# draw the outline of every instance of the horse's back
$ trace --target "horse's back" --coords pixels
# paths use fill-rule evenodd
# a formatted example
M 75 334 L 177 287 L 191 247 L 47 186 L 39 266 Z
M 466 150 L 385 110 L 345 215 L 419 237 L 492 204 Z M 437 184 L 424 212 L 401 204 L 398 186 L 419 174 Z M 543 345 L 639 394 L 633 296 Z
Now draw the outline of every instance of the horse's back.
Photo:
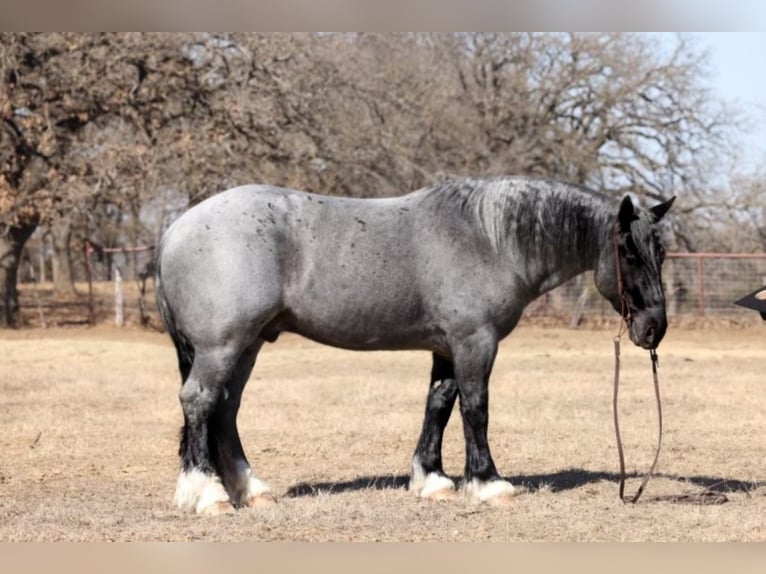
M 512 319 L 492 319 L 500 282 L 505 283 L 510 270 L 499 267 L 497 255 L 479 228 L 460 211 L 434 201 L 427 189 L 388 199 L 359 199 L 337 198 L 265 186 L 247 186 L 224 191 L 189 210 L 168 230 L 161 247 L 161 280 L 171 305 L 177 308 L 186 329 L 211 334 L 218 340 L 240 330 L 265 331 L 274 335 L 281 331 L 293 331 L 330 345 L 354 348 L 444 348 L 444 333 L 453 328 L 469 330 L 486 319 L 512 323 Z

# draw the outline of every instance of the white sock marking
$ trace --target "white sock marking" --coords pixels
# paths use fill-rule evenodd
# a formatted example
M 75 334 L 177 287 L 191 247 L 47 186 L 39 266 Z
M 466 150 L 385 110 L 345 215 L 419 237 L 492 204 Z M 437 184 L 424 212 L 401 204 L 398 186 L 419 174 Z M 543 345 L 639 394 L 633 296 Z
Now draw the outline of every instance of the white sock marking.
M 515 494 L 516 490 L 510 482 L 502 480 L 495 480 L 487 482 L 475 478 L 468 482 L 464 483 L 462 489 L 465 495 L 478 501 L 485 502 L 499 496 L 511 496 Z
M 413 457 L 412 466 L 412 471 L 409 486 L 409 490 L 414 491 L 420 498 L 427 498 L 438 492 L 445 490 L 455 491 L 455 485 L 453 481 L 445 476 L 433 472 L 426 474 L 417 455 Z
M 252 474 L 252 469 L 247 469 L 246 474 L 248 475 L 247 484 L 245 492 L 245 499 L 270 493 L 271 489 L 269 485 Z
M 182 471 L 178 477 L 174 500 L 177 507 L 194 511 L 200 513 L 206 508 L 218 502 L 229 502 L 229 497 L 224 488 L 219 477 L 215 475 L 204 473 L 196 469 L 189 472 Z

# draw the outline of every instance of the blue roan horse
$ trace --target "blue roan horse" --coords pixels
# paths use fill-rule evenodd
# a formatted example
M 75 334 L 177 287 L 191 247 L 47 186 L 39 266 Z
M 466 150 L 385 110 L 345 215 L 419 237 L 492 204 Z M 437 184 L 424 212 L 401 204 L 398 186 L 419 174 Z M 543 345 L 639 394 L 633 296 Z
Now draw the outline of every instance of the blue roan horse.
M 455 495 L 455 484 L 442 472 L 441 439 L 455 401 L 459 396 L 466 448 L 463 493 L 481 501 L 501 501 L 513 494 L 513 486 L 498 475 L 487 440 L 489 378 L 499 342 L 511 332 L 525 308 L 533 299 L 585 270 L 594 269 L 597 288 L 628 319 L 630 340 L 644 348 L 655 348 L 662 339 L 667 325 L 660 270 L 664 254 L 655 223 L 669 210 L 673 199 L 642 211 L 627 196 L 619 202 L 585 188 L 546 179 L 508 178 L 456 180 L 395 198 L 377 199 L 336 198 L 267 186 L 243 186 L 223 192 L 190 209 L 171 226 L 161 242 L 156 275 L 158 306 L 176 347 L 183 384 L 179 395 L 184 417 L 180 447 L 181 469 L 174 500 L 178 506 L 212 514 L 271 501 L 268 486 L 254 475 L 244 453 L 235 423 L 242 393 L 263 342 L 276 340 L 280 332 L 293 332 L 325 344 L 355 350 L 422 349 L 433 353 L 433 365 L 422 430 L 413 458 L 410 489 L 421 497 L 440 498 Z

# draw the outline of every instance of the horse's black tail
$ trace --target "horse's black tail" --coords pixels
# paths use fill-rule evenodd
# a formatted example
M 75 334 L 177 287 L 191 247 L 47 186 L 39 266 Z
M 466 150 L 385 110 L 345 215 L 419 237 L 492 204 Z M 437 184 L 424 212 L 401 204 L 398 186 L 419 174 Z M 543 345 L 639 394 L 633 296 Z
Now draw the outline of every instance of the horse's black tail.
M 162 285 L 161 274 L 161 265 L 162 245 L 157 254 L 154 277 L 156 301 L 159 312 L 174 343 L 177 353 L 179 369 L 182 379 L 182 384 L 187 380 L 193 364 L 195 353 L 194 347 L 185 335 L 177 326 L 172 312 L 168 305 Z

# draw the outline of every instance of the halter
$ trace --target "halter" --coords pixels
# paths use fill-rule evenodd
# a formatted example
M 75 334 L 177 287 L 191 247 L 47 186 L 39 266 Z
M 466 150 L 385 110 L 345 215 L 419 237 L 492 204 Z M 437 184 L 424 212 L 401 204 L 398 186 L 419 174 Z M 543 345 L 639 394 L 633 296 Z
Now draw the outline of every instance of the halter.
M 619 234 L 618 227 L 619 223 L 615 222 L 613 233 L 613 239 L 614 255 L 618 293 L 620 300 L 621 307 L 620 312 L 623 320 L 620 325 L 619 337 L 624 332 L 623 328 L 632 320 L 632 311 L 627 299 L 624 284 L 620 262 L 619 247 Z

